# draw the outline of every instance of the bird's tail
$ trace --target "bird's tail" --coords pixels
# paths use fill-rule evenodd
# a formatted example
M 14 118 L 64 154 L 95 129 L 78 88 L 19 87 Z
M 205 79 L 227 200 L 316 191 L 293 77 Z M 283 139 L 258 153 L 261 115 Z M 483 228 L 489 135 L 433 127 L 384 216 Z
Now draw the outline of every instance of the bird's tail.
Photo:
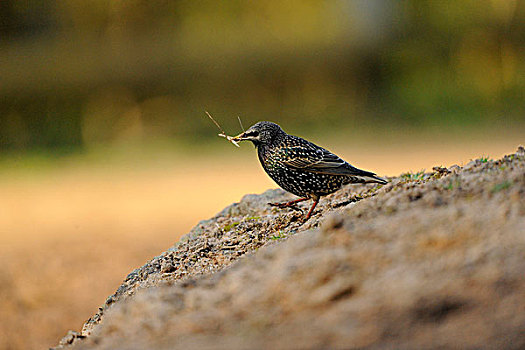
M 349 182 L 352 183 L 370 183 L 387 184 L 388 182 L 387 180 L 380 177 L 374 174 L 375 173 L 366 172 L 366 174 L 352 175 L 349 176 Z
M 388 182 L 387 180 L 380 177 L 375 174 L 375 173 L 368 171 L 356 168 L 347 163 L 345 168 L 346 172 L 350 179 L 350 182 L 357 183 L 370 183 L 387 184 Z
M 364 183 L 372 183 L 387 184 L 388 182 L 387 180 L 380 177 L 374 174 L 375 175 L 369 176 L 360 176 L 360 178 L 362 178 Z

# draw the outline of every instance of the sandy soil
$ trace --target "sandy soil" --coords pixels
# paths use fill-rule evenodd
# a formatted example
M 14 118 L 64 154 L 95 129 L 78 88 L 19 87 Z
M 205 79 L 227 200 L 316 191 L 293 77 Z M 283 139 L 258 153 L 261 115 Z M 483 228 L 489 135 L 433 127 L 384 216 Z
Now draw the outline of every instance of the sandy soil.
M 525 149 L 521 146 L 517 152 L 497 160 L 479 158 L 463 166 L 436 167 L 430 172 L 407 173 L 391 178 L 386 186 L 374 184 L 349 186 L 323 198 L 310 221 L 303 222 L 304 212 L 270 207 L 266 203 L 287 200 L 292 196 L 281 190 L 270 190 L 260 195 L 248 195 L 208 220 L 202 221 L 170 249 L 128 275 L 125 281 L 84 326 L 81 333 L 71 331 L 58 348 L 99 349 L 276 348 L 383 348 L 430 349 L 453 348 L 522 349 L 525 345 L 524 324 L 525 262 Z

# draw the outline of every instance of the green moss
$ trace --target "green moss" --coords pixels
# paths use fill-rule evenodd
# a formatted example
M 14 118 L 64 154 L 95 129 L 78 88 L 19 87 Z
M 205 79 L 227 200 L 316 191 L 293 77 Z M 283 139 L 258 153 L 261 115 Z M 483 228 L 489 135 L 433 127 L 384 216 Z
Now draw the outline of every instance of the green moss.
M 232 229 L 240 224 L 239 222 L 235 222 L 230 224 L 229 224 L 224 227 L 224 231 L 228 231 L 232 230 Z
M 284 238 L 285 235 L 284 235 L 282 231 L 277 232 L 279 233 L 273 235 L 273 236 L 270 237 L 270 239 L 275 240 L 280 240 L 278 239 Z
M 415 181 L 422 180 L 425 174 L 425 170 L 423 169 L 415 173 L 411 172 L 409 172 L 401 174 L 401 178 L 402 178 L 408 181 Z
M 489 157 L 485 156 L 481 156 L 479 159 L 481 163 L 487 163 L 490 159 Z

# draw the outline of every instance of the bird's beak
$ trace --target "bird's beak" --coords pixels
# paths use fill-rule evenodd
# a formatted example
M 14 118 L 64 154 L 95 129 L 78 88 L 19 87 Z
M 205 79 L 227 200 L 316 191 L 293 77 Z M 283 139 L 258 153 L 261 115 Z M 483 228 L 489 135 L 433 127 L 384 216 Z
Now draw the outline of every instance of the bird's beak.
M 245 137 L 245 132 L 242 133 L 232 138 L 231 140 L 238 142 L 241 141 L 249 139 Z

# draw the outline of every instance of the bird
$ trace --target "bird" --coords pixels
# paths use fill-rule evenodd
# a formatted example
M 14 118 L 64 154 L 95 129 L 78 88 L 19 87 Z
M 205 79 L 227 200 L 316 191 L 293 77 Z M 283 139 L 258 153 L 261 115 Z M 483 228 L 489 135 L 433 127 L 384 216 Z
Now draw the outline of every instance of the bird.
M 259 160 L 264 170 L 282 189 L 301 198 L 289 202 L 268 204 L 281 208 L 294 207 L 297 203 L 313 199 L 313 204 L 304 219 L 304 223 L 310 218 L 321 197 L 333 193 L 346 184 L 371 183 L 385 184 L 388 182 L 374 173 L 356 168 L 330 151 L 300 137 L 287 134 L 278 124 L 267 121 L 260 121 L 253 125 L 245 131 L 231 139 L 236 142 L 245 141 L 251 141 L 256 149 Z

